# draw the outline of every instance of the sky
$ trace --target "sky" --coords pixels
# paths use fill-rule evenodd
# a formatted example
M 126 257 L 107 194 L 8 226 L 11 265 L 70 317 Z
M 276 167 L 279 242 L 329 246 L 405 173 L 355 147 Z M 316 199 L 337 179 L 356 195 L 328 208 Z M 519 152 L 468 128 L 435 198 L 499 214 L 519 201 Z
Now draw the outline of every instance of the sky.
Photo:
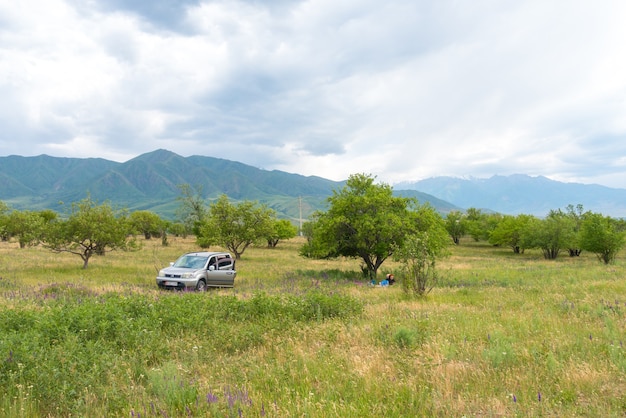
M 230 1 L 196 0 L 0 0 L 0 156 L 96 157 L 122 162 L 161 148 L 183 156 L 202 155 L 237 161 L 263 169 L 341 180 L 363 172 L 391 185 L 439 176 L 488 178 L 494 175 L 527 174 L 562 181 L 626 188 L 626 2 L 619 0 L 307 0 L 252 0 Z

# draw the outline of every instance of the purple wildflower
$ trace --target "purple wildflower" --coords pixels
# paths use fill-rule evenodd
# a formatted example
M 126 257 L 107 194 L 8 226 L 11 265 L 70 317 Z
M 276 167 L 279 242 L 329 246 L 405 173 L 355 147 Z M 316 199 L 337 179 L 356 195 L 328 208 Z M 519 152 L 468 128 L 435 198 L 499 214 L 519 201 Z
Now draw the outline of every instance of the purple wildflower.
M 538 401 L 541 402 L 542 398 L 541 392 L 538 392 Z
M 512 397 L 514 403 L 518 402 L 517 401 L 517 399 L 514 393 Z

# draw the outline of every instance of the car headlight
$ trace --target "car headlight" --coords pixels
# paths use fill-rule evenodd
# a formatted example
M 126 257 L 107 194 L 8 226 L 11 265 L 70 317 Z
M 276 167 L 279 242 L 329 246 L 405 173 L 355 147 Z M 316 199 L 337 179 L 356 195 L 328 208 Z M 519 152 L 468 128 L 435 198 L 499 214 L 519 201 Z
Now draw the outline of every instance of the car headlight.
M 187 279 L 192 278 L 195 276 L 195 272 L 186 272 L 188 273 L 183 273 L 181 276 L 181 278 Z
M 160 270 L 158 274 L 159 277 L 163 277 L 165 276 L 165 272 L 164 270 Z

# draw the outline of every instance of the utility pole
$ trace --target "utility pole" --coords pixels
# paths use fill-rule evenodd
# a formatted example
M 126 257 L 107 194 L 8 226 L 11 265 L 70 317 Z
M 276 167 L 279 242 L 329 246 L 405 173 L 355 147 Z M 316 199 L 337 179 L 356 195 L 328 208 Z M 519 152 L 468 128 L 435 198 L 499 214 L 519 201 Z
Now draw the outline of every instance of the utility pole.
M 300 196 L 298 197 L 299 203 L 299 236 L 302 236 L 302 197 Z

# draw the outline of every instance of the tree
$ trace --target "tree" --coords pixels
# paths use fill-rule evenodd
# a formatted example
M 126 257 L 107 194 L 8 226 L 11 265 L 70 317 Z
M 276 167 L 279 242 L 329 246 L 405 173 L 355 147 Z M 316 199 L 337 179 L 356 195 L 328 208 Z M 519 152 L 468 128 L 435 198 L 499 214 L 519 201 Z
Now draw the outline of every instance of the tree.
M 415 214 L 416 228 L 407 238 L 404 243 L 394 254 L 395 259 L 402 262 L 405 276 L 402 281 L 403 290 L 407 293 L 420 296 L 430 292 L 438 280 L 436 265 L 437 260 L 447 255 L 450 242 L 447 228 L 443 220 L 432 207 L 426 205 L 419 208 Z
M 129 222 L 134 231 L 143 234 L 145 239 L 148 240 L 153 236 L 160 237 L 164 230 L 164 221 L 156 214 L 150 211 L 142 210 L 130 213 L 129 218 Z
M 545 259 L 556 259 L 562 248 L 568 248 L 575 239 L 573 220 L 560 211 L 550 211 L 549 215 L 544 219 L 531 219 L 527 225 L 522 240 L 522 245 L 526 248 L 541 248 Z
M 582 251 L 579 244 L 579 235 L 582 222 L 585 216 L 583 209 L 583 205 L 581 204 L 576 205 L 576 207 L 570 204 L 566 207 L 566 211 L 567 216 L 571 218 L 574 223 L 574 233 L 575 235 L 568 250 L 570 257 L 579 256 Z
M 265 241 L 271 234 L 275 215 L 274 211 L 263 205 L 250 201 L 246 201 L 236 204 L 231 203 L 226 195 L 221 195 L 216 202 L 210 205 L 208 214 L 199 228 L 197 239 L 199 245 L 206 248 L 212 245 L 220 245 L 231 251 L 237 260 L 249 245 Z
M 445 225 L 446 229 L 452 238 L 454 243 L 458 245 L 461 237 L 465 234 L 466 230 L 466 223 L 463 216 L 463 213 L 459 211 L 450 211 L 446 217 Z
M 613 262 L 617 253 L 624 245 L 625 236 L 624 231 L 620 229 L 618 222 L 610 217 L 595 213 L 587 213 L 581 224 L 580 237 L 581 248 L 596 254 L 599 260 L 603 261 L 606 265 Z
M 131 231 L 125 213 L 115 213 L 109 204 L 105 203 L 99 205 L 88 196 L 80 202 L 72 203 L 70 213 L 66 220 L 56 221 L 51 222 L 46 229 L 44 236 L 44 246 L 55 252 L 66 252 L 80 256 L 83 261 L 83 268 L 87 268 L 90 258 L 95 254 L 103 254 L 109 251 L 118 250 L 132 250 L 136 248 L 136 241 L 127 238 Z
M 10 237 L 17 237 L 20 248 L 33 245 L 37 245 L 41 239 L 45 225 L 57 216 L 49 211 L 42 212 L 22 211 L 13 210 L 7 217 L 7 222 L 5 230 Z
M 187 231 L 190 231 L 197 236 L 207 214 L 207 210 L 205 202 L 202 196 L 202 190 L 201 186 L 197 186 L 195 190 L 191 188 L 188 184 L 183 184 L 178 186 L 181 192 L 181 196 L 177 198 L 181 202 L 181 206 L 178 210 L 178 216 L 185 226 Z
M 0 201 L 0 239 L 3 241 L 8 241 L 9 237 L 7 230 L 8 218 L 8 214 L 10 209 L 8 205 L 2 201 Z
M 519 254 L 524 252 L 524 246 L 523 235 L 528 225 L 532 220 L 534 216 L 530 215 L 521 214 L 514 217 L 509 215 L 504 216 L 491 233 L 489 239 L 489 244 L 510 247 L 514 253 Z
M 311 221 L 311 237 L 299 252 L 303 255 L 318 258 L 330 258 L 342 256 L 362 259 L 362 272 L 370 279 L 375 279 L 379 268 L 386 259 L 392 255 L 394 250 L 402 246 L 407 235 L 415 228 L 409 206 L 415 200 L 407 198 L 393 196 L 392 188 L 385 184 L 375 184 L 373 177 L 363 174 L 350 175 L 345 185 L 340 191 L 334 190 L 332 196 L 328 198 L 329 207 L 328 211 L 315 213 Z
M 298 232 L 298 230 L 296 226 L 292 224 L 293 223 L 286 219 L 279 219 L 281 220 L 273 219 L 272 229 L 269 236 L 267 238 L 267 244 L 269 248 L 275 248 L 280 240 L 290 239 L 296 236 Z

